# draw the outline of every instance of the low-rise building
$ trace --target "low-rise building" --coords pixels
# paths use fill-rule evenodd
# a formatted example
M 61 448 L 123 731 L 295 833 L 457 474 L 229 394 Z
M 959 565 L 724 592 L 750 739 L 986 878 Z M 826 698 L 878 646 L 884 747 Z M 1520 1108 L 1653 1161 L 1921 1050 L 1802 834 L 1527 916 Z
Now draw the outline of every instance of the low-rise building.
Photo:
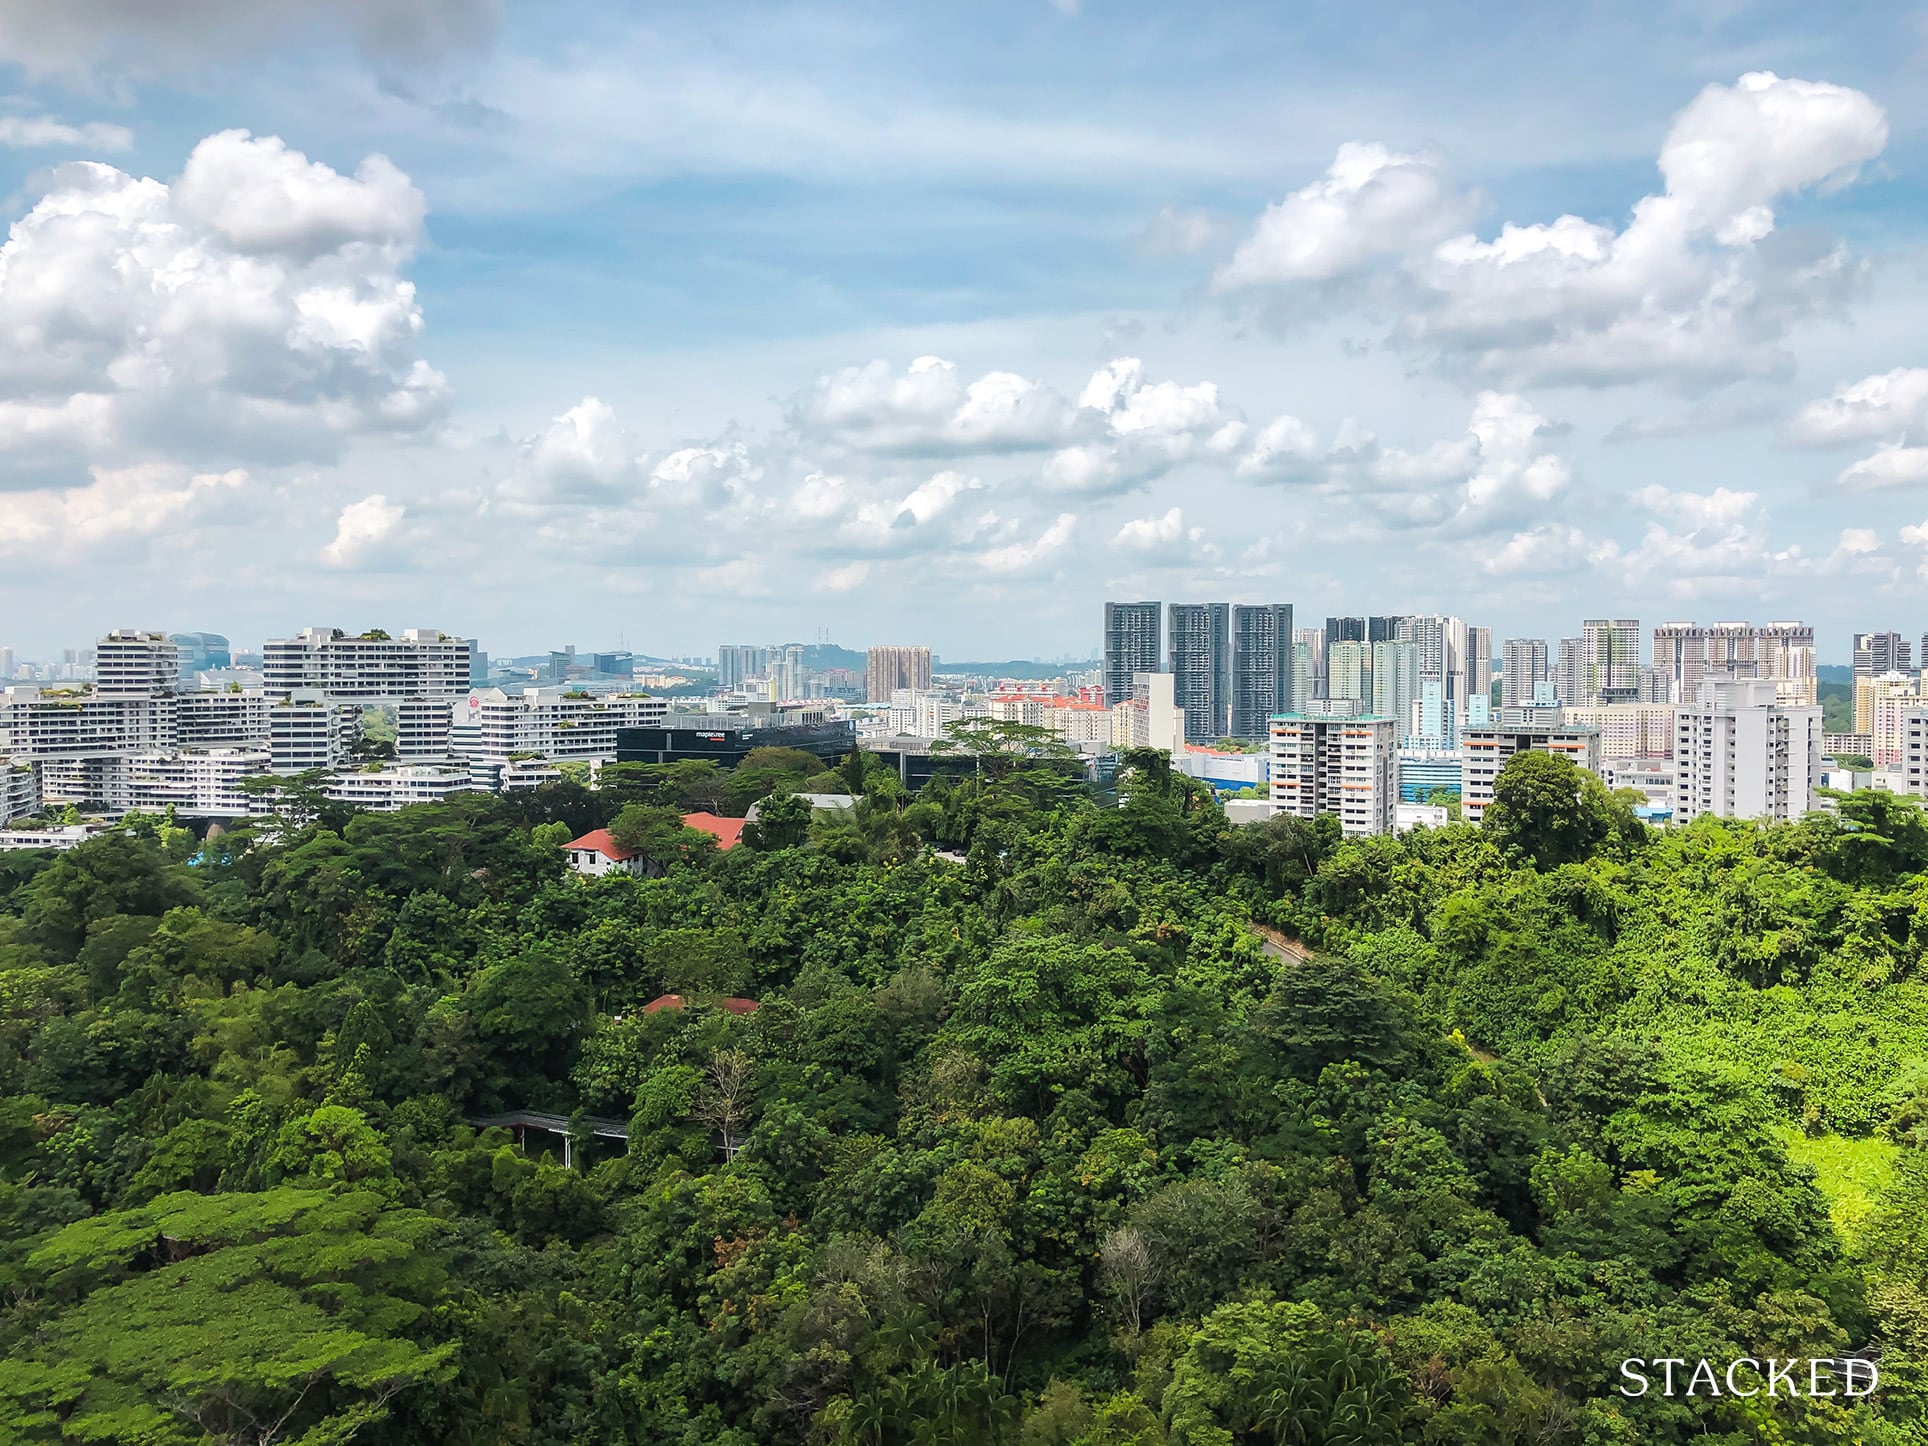
M 399 762 L 371 764 L 355 770 L 337 773 L 327 783 L 326 798 L 376 812 L 392 812 L 414 804 L 442 802 L 453 794 L 478 790 L 467 764 L 446 759 L 440 762 Z
M 17 822 L 7 827 L 0 827 L 0 851 L 49 849 L 56 851 L 65 851 L 77 848 L 83 843 L 107 831 L 109 825 L 100 819 L 70 824 L 26 824 Z
M 641 854 L 624 848 L 615 841 L 607 829 L 596 829 L 569 842 L 565 847 L 571 870 L 588 877 L 601 877 L 610 873 L 645 874 L 650 872 L 650 861 Z
M 1597 729 L 1563 723 L 1553 724 L 1492 725 L 1463 732 L 1460 742 L 1464 760 L 1461 799 L 1462 817 L 1475 824 L 1482 820 L 1485 808 L 1493 801 L 1495 782 L 1508 761 L 1520 752 L 1541 751 L 1569 759 L 1583 769 L 1598 774 L 1601 763 L 1600 737 Z

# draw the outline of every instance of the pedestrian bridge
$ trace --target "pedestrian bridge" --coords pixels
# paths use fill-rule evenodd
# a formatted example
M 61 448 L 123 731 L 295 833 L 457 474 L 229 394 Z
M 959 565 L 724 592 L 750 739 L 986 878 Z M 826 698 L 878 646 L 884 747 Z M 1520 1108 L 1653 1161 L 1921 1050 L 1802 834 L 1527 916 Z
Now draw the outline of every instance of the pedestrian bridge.
M 469 1117 L 467 1122 L 478 1128 L 503 1128 L 513 1131 L 519 1148 L 525 1146 L 527 1132 L 532 1130 L 562 1137 L 564 1168 L 572 1168 L 574 1136 L 571 1116 L 531 1111 L 514 1111 L 496 1115 Z M 580 1123 L 593 1138 L 628 1141 L 628 1130 L 626 1121 L 582 1116 Z

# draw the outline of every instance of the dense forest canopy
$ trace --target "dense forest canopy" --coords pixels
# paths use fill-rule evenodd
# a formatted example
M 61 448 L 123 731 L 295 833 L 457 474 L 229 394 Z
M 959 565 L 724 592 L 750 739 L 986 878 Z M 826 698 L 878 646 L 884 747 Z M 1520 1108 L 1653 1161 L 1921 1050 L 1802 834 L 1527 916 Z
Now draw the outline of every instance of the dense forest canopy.
M 1794 824 L 1713 821 L 1652 833 L 1595 782 L 1545 754 L 1515 759 L 1483 824 L 1343 841 L 1332 819 L 1231 827 L 1209 793 L 1138 751 L 1103 798 L 1040 758 L 988 749 L 966 775 L 908 794 L 893 774 L 769 752 L 724 775 L 705 765 L 611 766 L 601 780 L 370 816 L 328 804 L 311 778 L 278 787 L 270 820 L 207 840 L 152 818 L 65 852 L 0 857 L 0 1435 L 20 1442 L 262 1443 L 1025 1443 L 1034 1446 L 1923 1442 L 1928 1390 L 1928 820 L 1910 800 L 1860 793 Z M 1871 1399 L 1622 1395 L 1622 1360 L 1860 1356 L 1881 1366 Z M 607 826 L 655 861 L 650 876 L 574 877 L 560 845 Z M 681 810 L 742 811 L 768 797 L 736 849 L 682 827 Z M 564 1135 L 481 1125 L 518 1110 L 565 1117 Z M 856 809 L 814 815 L 789 792 L 858 791 Z

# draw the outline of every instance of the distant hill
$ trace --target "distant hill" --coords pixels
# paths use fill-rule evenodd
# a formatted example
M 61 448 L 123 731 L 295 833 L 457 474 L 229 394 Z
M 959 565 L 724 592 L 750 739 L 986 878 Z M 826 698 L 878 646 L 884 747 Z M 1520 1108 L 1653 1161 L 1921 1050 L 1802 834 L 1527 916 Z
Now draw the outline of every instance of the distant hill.
M 867 662 L 866 653 L 832 644 L 813 644 L 804 646 L 803 660 L 805 667 L 818 671 L 841 669 L 861 673 L 865 671 Z
M 1816 669 L 1817 681 L 1821 683 L 1832 683 L 1851 684 L 1853 675 L 1851 665 L 1818 665 Z

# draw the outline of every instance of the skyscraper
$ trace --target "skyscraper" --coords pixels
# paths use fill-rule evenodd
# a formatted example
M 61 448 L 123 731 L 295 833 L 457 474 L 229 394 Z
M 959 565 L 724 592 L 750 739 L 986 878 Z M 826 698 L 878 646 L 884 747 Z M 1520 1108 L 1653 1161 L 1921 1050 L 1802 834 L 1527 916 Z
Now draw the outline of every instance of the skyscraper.
M 1872 714 L 1869 710 L 1870 685 L 1873 680 L 1894 673 L 1908 673 L 1911 665 L 1911 647 L 1896 631 L 1856 633 L 1853 637 L 1852 673 L 1855 709 L 1854 716 L 1854 732 L 1870 732 L 1873 726 Z
M 1583 622 L 1580 687 L 1581 697 L 1572 701 L 1588 703 L 1636 701 L 1639 693 L 1640 641 L 1638 619 L 1588 619 Z
M 1113 705 L 1132 699 L 1134 675 L 1161 672 L 1160 625 L 1162 604 L 1156 601 L 1106 602 L 1104 609 L 1103 683 L 1106 704 Z
M 1347 640 L 1329 644 L 1327 658 L 1327 698 L 1353 701 L 1359 705 L 1354 711 L 1364 713 L 1372 698 L 1372 645 L 1362 641 Z
M 1328 616 L 1325 621 L 1324 630 L 1326 648 L 1329 656 L 1332 645 L 1339 642 L 1367 642 L 1368 620 L 1362 616 Z
M 1773 680 L 1780 701 L 1790 705 L 1813 703 L 1816 696 L 1813 627 L 1797 621 L 1774 621 L 1759 626 L 1744 622 L 1719 622 L 1709 625 L 1673 620 L 1653 628 L 1653 669 L 1665 679 L 1664 701 L 1684 705 L 1698 702 L 1701 680 Z
M 872 647 L 866 651 L 866 699 L 872 703 L 889 703 L 896 689 L 928 690 L 931 686 L 932 656 L 929 647 Z
M 1395 736 L 1402 740 L 1413 733 L 1413 706 L 1419 699 L 1421 685 L 1418 650 L 1414 643 L 1405 641 L 1381 641 L 1371 644 L 1371 714 L 1392 719 L 1395 726 Z
M 1483 626 L 1469 626 L 1467 630 L 1467 699 L 1483 698 L 1490 702 L 1493 679 L 1493 650 L 1491 629 Z
M 1326 697 L 1325 631 L 1320 627 L 1294 629 L 1295 689 L 1295 706 L 1302 708 L 1310 699 Z
M 1177 706 L 1185 710 L 1187 741 L 1207 743 L 1229 734 L 1232 690 L 1232 658 L 1229 604 L 1222 603 L 1176 604 L 1169 605 L 1169 670 L 1173 676 Z
M 1512 708 L 1533 703 L 1535 685 L 1550 679 L 1547 644 L 1544 639 L 1532 638 L 1507 639 L 1503 644 L 1501 705 Z
M 1584 639 L 1577 637 L 1559 639 L 1554 677 L 1558 699 L 1561 703 L 1576 706 L 1588 701 L 1584 695 Z
M 1271 716 L 1293 711 L 1297 706 L 1293 609 L 1290 604 L 1235 605 L 1232 610 L 1232 682 L 1230 736 L 1245 739 L 1268 738 Z
M 753 645 L 725 645 L 718 647 L 718 684 L 725 689 L 737 688 L 751 679 L 764 676 L 767 667 L 768 649 Z

